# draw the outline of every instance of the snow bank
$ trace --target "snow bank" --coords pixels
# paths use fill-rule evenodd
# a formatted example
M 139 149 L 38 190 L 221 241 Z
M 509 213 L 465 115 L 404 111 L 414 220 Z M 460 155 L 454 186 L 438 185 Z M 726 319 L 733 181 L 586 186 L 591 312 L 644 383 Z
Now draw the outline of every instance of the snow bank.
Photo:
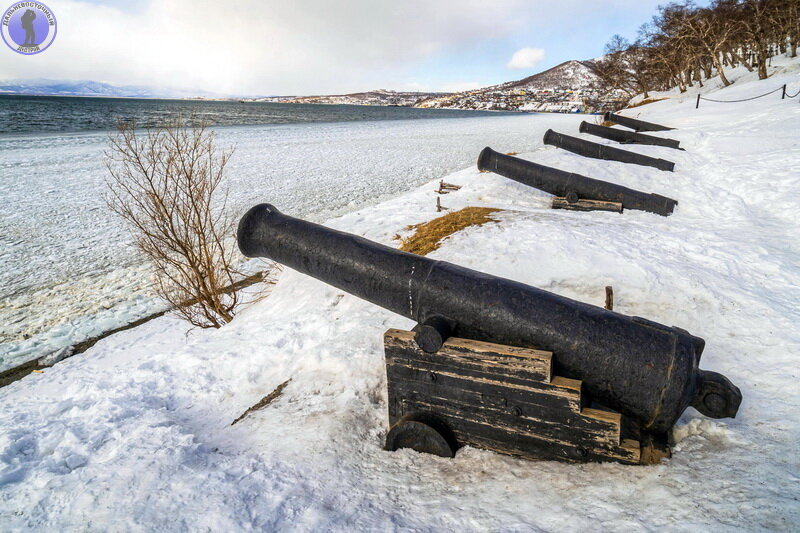
M 680 200 L 674 216 L 666 218 L 644 213 L 578 213 L 548 210 L 548 196 L 473 167 L 446 177 L 463 188 L 441 198 L 452 210 L 468 205 L 502 207 L 501 222 L 467 230 L 450 238 L 431 256 L 528 283 L 580 300 L 602 304 L 605 285 L 614 285 L 616 310 L 685 328 L 708 341 L 701 366 L 724 373 L 743 390 L 744 400 L 736 420 L 709 420 L 689 408 L 676 427 L 673 459 L 648 467 L 525 461 L 467 447 L 450 460 L 404 450 L 391 454 L 380 449 L 387 429 L 381 334 L 389 327 L 411 327 L 409 321 L 288 269 L 268 298 L 248 308 L 229 325 L 217 331 L 192 331 L 168 316 L 102 341 L 87 352 L 0 390 L 0 521 L 5 529 L 170 530 L 458 530 L 637 531 L 659 529 L 675 531 L 792 530 L 800 524 L 800 390 L 797 385 L 800 356 L 800 246 L 797 161 L 800 156 L 800 102 L 769 97 L 744 104 L 710 104 L 695 111 L 691 94 L 625 112 L 678 128 L 667 135 L 680 140 L 686 152 L 642 145 L 630 149 L 677 162 L 676 173 L 588 159 L 549 147 L 521 153 L 522 157 Z M 434 182 L 411 192 L 330 221 L 330 225 L 386 244 L 407 225 L 435 218 Z M 797 69 L 761 83 L 736 82 L 736 95 L 755 95 L 788 81 L 792 93 L 800 88 Z M 274 403 L 230 428 L 230 422 L 288 378 L 293 380 Z M 530 137 L 541 138 L 547 125 L 530 116 Z M 581 117 L 565 117 L 559 129 L 574 135 Z

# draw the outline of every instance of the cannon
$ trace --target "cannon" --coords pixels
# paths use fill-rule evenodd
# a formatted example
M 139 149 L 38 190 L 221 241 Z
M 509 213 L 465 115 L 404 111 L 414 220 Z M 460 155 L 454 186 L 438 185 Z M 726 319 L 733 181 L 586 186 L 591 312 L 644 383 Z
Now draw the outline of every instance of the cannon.
M 657 137 L 599 125 L 593 124 L 583 121 L 578 128 L 581 133 L 586 133 L 625 144 L 638 144 L 659 146 L 683 150 L 679 147 L 680 142 L 676 140 Z
M 705 415 L 716 418 L 736 416 L 742 394 L 727 378 L 714 372 L 699 370 L 698 365 L 705 341 L 677 327 L 670 327 L 636 317 L 632 317 L 560 296 L 522 283 L 391 248 L 354 235 L 285 215 L 267 203 L 252 207 L 238 223 L 237 238 L 240 250 L 246 257 L 266 257 L 416 322 L 414 339 L 424 353 L 436 353 L 450 337 L 522 347 L 534 347 L 552 352 L 554 371 L 565 377 L 583 381 L 586 391 L 601 405 L 617 410 L 635 420 L 643 430 L 655 433 L 667 431 L 690 404 Z M 506 374 L 511 382 L 516 377 Z
M 637 132 L 646 131 L 665 131 L 675 129 L 672 128 L 653 123 L 627 117 L 609 112 L 605 112 L 603 116 L 605 122 L 612 122 L 634 130 Z
M 666 171 L 674 171 L 674 163 L 663 159 L 654 158 L 640 154 L 562 134 L 548 129 L 543 138 L 544 144 L 555 146 L 586 157 L 654 167 Z
M 645 193 L 618 185 L 550 167 L 499 153 L 486 146 L 479 156 L 477 165 L 480 170 L 494 172 L 513 180 L 560 197 L 565 197 L 568 202 L 574 203 L 581 199 L 595 200 L 621 203 L 624 209 L 641 210 L 665 216 L 670 216 L 678 202 L 672 199 L 653 193 Z

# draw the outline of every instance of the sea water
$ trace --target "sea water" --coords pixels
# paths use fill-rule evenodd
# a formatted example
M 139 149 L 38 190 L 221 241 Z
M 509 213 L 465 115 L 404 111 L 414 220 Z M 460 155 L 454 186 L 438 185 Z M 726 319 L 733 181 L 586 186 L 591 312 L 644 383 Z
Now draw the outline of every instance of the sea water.
M 149 125 L 191 109 L 213 125 L 219 147 L 235 149 L 226 171 L 230 211 L 237 216 L 256 203 L 268 201 L 286 213 L 319 221 L 380 201 L 473 164 L 482 147 L 489 145 L 496 149 L 522 151 L 539 143 L 531 128 L 532 115 L 387 107 L 304 105 L 263 103 L 209 102 L 91 98 L 1 96 L 0 101 L 0 287 L 0 370 L 34 357 L 67 349 L 70 345 L 163 308 L 164 304 L 154 297 L 149 269 L 133 248 L 127 228 L 107 208 L 104 200 L 106 171 L 103 161 L 110 131 L 119 118 Z

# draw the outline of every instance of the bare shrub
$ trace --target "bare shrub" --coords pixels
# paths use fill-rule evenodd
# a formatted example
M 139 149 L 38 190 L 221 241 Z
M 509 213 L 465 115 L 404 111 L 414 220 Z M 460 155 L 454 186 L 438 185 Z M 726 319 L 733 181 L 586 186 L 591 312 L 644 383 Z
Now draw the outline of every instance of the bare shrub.
M 111 135 L 105 161 L 109 174 L 106 181 L 108 187 L 107 202 L 109 208 L 123 219 L 131 229 L 137 246 L 155 270 L 155 291 L 172 306 L 177 314 L 195 326 L 217 328 L 232 320 L 240 300 L 236 290 L 230 290 L 239 276 L 235 268 L 235 248 L 230 241 L 235 221 L 226 213 L 227 191 L 221 186 L 224 170 L 233 150 L 221 150 L 216 147 L 213 133 L 202 125 L 187 126 L 180 117 L 153 129 L 137 132 L 133 123 L 120 123 L 117 132 Z

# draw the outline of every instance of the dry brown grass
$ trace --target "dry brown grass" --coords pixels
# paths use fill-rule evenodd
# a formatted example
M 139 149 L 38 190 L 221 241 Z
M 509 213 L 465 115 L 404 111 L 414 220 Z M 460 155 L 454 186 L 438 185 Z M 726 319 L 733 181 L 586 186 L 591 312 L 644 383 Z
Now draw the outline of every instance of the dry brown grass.
M 631 104 L 626 107 L 626 109 L 629 109 L 638 107 L 646 105 L 652 103 L 668 99 L 666 98 L 652 98 L 650 99 L 646 99 L 634 104 Z
M 455 233 L 471 226 L 480 226 L 490 222 L 498 222 L 490 215 L 503 210 L 494 208 L 478 207 L 467 207 L 457 211 L 453 212 L 424 223 L 416 224 L 405 229 L 416 230 L 414 234 L 402 240 L 400 250 L 420 255 L 425 255 L 439 248 L 443 240 Z

